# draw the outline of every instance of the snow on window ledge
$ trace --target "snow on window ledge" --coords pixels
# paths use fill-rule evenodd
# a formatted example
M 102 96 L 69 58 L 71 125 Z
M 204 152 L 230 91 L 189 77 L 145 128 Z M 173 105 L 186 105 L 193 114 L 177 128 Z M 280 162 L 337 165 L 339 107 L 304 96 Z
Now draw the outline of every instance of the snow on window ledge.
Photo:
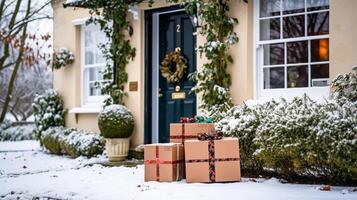
M 102 109 L 101 105 L 96 107 L 76 107 L 69 110 L 69 113 L 76 114 L 95 114 L 99 113 Z

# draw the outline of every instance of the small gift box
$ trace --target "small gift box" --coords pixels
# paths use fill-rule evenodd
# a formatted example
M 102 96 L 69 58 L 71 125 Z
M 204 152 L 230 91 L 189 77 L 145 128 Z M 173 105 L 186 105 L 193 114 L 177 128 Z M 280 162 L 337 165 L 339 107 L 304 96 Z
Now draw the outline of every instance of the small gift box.
M 215 133 L 214 123 L 193 123 L 196 122 L 193 118 L 181 118 L 181 120 L 179 120 L 183 123 L 171 123 L 170 126 L 170 142 L 181 143 L 183 144 L 185 140 L 190 139 L 196 139 L 198 135 L 198 134 L 207 133 Z
M 213 137 L 208 135 L 204 136 L 200 136 L 199 140 L 185 140 L 185 152 L 186 174 L 186 180 L 188 183 L 201 182 L 229 182 L 240 181 L 241 177 L 240 167 L 239 142 L 237 138 L 222 138 L 221 136 Z
M 183 178 L 184 168 L 184 158 L 183 145 L 180 143 L 169 143 L 165 144 L 152 144 L 144 146 L 144 153 L 145 175 L 145 181 L 154 181 L 167 182 L 178 181 Z

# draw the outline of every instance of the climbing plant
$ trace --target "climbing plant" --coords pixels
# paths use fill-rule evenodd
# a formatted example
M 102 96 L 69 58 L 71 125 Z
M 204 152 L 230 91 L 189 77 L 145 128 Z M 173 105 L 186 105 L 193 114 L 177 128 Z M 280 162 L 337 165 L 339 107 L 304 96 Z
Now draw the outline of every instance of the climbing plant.
M 238 42 L 238 38 L 236 33 L 234 30 L 234 26 L 238 23 L 238 19 L 228 16 L 229 6 L 229 0 L 209 0 L 205 1 L 197 0 L 171 0 L 172 2 L 177 3 L 179 2 L 185 5 L 186 11 L 191 15 L 198 12 L 204 24 L 198 29 L 199 33 L 205 36 L 206 42 L 202 45 L 198 47 L 198 51 L 206 57 L 208 61 L 196 72 L 190 74 L 190 78 L 196 82 L 196 86 L 191 90 L 202 95 L 202 101 L 201 108 L 213 114 L 228 110 L 233 104 L 230 96 L 229 89 L 231 83 L 231 79 L 230 75 L 227 71 L 229 65 L 233 63 L 233 59 L 229 52 L 230 47 Z
M 80 6 L 88 8 L 92 17 L 90 19 L 87 23 L 99 24 L 101 29 L 109 39 L 107 43 L 99 45 L 104 55 L 108 62 L 103 73 L 104 83 L 97 83 L 97 86 L 101 88 L 103 94 L 107 94 L 112 97 L 106 100 L 106 104 L 123 104 L 123 100 L 126 95 L 124 91 L 124 86 L 128 79 L 128 75 L 125 69 L 126 66 L 135 56 L 136 49 L 130 45 L 129 37 L 134 33 L 127 16 L 129 8 L 139 3 L 143 2 L 143 0 L 88 0 L 82 2 Z M 151 4 L 153 0 L 148 1 Z
M 205 110 L 215 111 L 224 111 L 229 109 L 233 104 L 230 96 L 229 89 L 231 83 L 231 79 L 230 75 L 227 71 L 229 65 L 233 63 L 233 59 L 229 52 L 230 47 L 238 42 L 237 34 L 234 31 L 234 27 L 239 21 L 235 18 L 228 16 L 229 6 L 230 0 L 168 0 L 169 2 L 180 3 L 185 7 L 187 12 L 192 15 L 198 11 L 203 21 L 203 25 L 199 29 L 199 33 L 206 37 L 206 41 L 203 45 L 198 47 L 198 51 L 206 57 L 208 61 L 196 72 L 190 74 L 190 78 L 196 82 L 196 86 L 192 90 L 194 92 L 202 95 L 202 103 L 201 108 Z M 112 97 L 110 103 L 123 103 L 123 99 L 126 94 L 124 91 L 124 84 L 128 81 L 128 76 L 125 70 L 125 66 L 135 57 L 135 49 L 130 44 L 128 37 L 132 35 L 133 31 L 127 18 L 128 9 L 144 1 L 144 0 L 88 0 L 82 2 L 80 6 L 89 8 L 92 16 L 88 23 L 97 23 L 105 33 L 107 37 L 111 39 L 107 44 L 101 44 L 101 48 L 106 58 L 111 61 L 106 67 L 104 74 L 104 79 L 109 81 L 101 85 L 103 93 L 108 94 Z M 149 0 L 150 6 L 155 0 Z

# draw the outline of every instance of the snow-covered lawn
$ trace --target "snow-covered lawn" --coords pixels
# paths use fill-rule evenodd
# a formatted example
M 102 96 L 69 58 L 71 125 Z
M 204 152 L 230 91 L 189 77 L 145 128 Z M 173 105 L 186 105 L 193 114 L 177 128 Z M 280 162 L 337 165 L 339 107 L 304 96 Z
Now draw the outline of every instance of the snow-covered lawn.
M 277 179 L 261 180 L 254 182 L 245 177 L 242 182 L 238 183 L 217 184 L 186 184 L 185 181 L 170 183 L 144 182 L 144 169 L 143 164 L 133 168 L 125 167 L 105 167 L 95 163 L 103 161 L 103 157 L 91 159 L 82 158 L 72 159 L 66 157 L 47 154 L 41 150 L 38 143 L 33 141 L 23 141 L 21 142 L 0 142 L 0 198 L 9 199 L 16 199 L 18 196 L 21 199 L 31 199 L 34 197 L 42 198 L 73 199 L 206 199 L 240 199 L 259 200 L 278 199 L 287 200 L 292 199 L 301 200 L 316 199 L 331 200 L 344 199 L 357 200 L 357 192 L 352 192 L 352 188 L 342 187 L 332 187 L 332 191 L 325 192 L 317 189 L 320 185 L 308 185 L 286 184 L 279 183 Z

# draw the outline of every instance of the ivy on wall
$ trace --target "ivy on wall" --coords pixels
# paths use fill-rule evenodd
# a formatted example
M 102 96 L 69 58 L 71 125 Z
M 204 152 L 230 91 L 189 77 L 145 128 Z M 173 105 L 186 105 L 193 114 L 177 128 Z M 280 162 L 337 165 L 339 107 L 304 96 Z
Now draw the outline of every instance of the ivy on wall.
M 87 23 L 99 24 L 101 29 L 110 40 L 105 44 L 101 44 L 100 47 L 104 56 L 109 61 L 103 73 L 104 83 L 97 83 L 97 86 L 101 88 L 103 94 L 107 94 L 111 96 L 111 98 L 107 99 L 105 103 L 108 104 L 123 104 L 124 97 L 127 95 L 124 91 L 124 86 L 128 80 L 128 75 L 125 69 L 126 66 L 135 56 L 136 49 L 130 45 L 129 37 L 133 34 L 133 30 L 128 19 L 128 11 L 130 7 L 143 2 L 143 0 L 89 0 L 84 2 L 81 6 L 88 8 L 92 16 Z
M 186 11 L 190 14 L 198 12 L 203 24 L 199 29 L 199 33 L 206 37 L 206 41 L 203 45 L 198 47 L 198 51 L 206 57 L 208 61 L 204 64 L 200 70 L 191 74 L 190 78 L 196 82 L 196 86 L 191 90 L 202 95 L 202 101 L 201 108 L 214 117 L 215 113 L 219 113 L 227 110 L 232 107 L 233 103 L 229 92 L 229 88 L 231 84 L 231 79 L 230 75 L 227 71 L 229 65 L 233 63 L 233 59 L 229 52 L 230 47 L 238 42 L 237 34 L 234 31 L 234 27 L 239 21 L 235 18 L 228 16 L 229 6 L 229 0 L 209 0 L 205 1 L 197 0 L 170 0 L 174 3 L 180 2 L 185 5 Z
M 190 74 L 190 78 L 196 82 L 193 92 L 197 93 L 202 95 L 202 109 L 216 112 L 228 110 L 233 104 L 229 92 L 229 88 L 231 84 L 231 79 L 230 75 L 227 71 L 228 66 L 233 63 L 233 59 L 229 52 L 230 47 L 238 42 L 237 34 L 234 31 L 234 27 L 239 21 L 235 18 L 230 17 L 226 14 L 229 10 L 229 0 L 208 0 L 204 1 L 198 0 L 167 0 L 170 2 L 183 4 L 189 14 L 193 14 L 198 11 L 203 21 L 203 25 L 199 29 L 199 33 L 206 37 L 206 43 L 198 47 L 198 51 L 205 56 L 208 60 L 199 71 Z M 101 85 L 103 93 L 110 95 L 112 100 L 106 103 L 117 103 L 122 104 L 125 96 L 124 85 L 128 81 L 128 76 L 125 70 L 125 66 L 135 57 L 135 49 L 130 44 L 128 37 L 132 35 L 133 31 L 127 18 L 128 10 L 130 6 L 135 6 L 145 0 L 88 0 L 82 5 L 90 9 L 92 17 L 88 23 L 97 23 L 105 33 L 111 40 L 106 44 L 102 44 L 101 48 L 106 58 L 112 62 L 107 65 L 104 74 L 104 79 L 109 81 Z M 150 6 L 155 0 L 149 0 Z

